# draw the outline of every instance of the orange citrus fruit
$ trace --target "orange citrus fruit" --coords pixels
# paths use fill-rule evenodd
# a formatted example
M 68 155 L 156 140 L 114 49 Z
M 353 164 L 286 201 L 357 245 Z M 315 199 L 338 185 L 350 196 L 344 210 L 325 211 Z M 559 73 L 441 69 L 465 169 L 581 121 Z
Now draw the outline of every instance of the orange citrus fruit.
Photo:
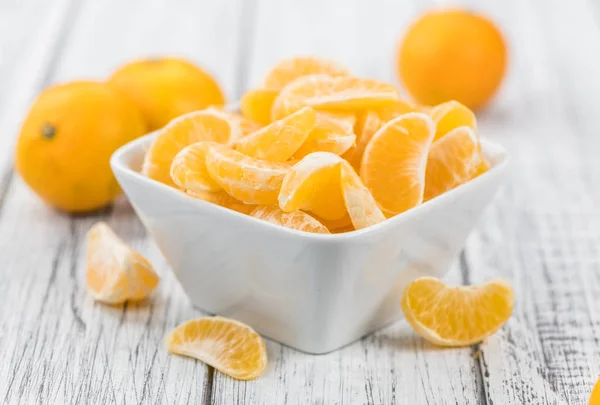
M 220 191 L 221 187 L 211 178 L 206 167 L 206 154 L 211 145 L 217 145 L 217 143 L 209 141 L 204 141 L 189 145 L 180 151 L 175 157 L 172 162 L 170 170 L 170 174 L 173 181 L 177 186 L 184 190 L 199 191 Z
M 467 107 L 456 101 L 449 101 L 433 107 L 429 113 L 429 115 L 436 125 L 436 132 L 434 140 L 436 140 L 442 137 L 452 130 L 461 126 L 466 126 L 471 128 L 475 131 L 477 131 L 477 124 L 475 114 Z
M 98 222 L 88 232 L 86 269 L 87 273 L 87 289 L 95 300 L 111 304 L 115 304 L 144 299 L 158 286 L 159 279 L 152 266 L 145 258 L 125 244 L 111 229 L 105 222 Z
M 380 107 L 392 104 L 399 99 L 397 90 L 393 85 L 375 80 L 344 76 L 334 77 L 323 75 L 312 75 L 302 77 L 292 82 L 283 88 L 273 103 L 272 112 L 272 119 L 279 119 L 292 113 L 305 106 L 309 106 L 319 110 L 350 111 Z
M 330 76 L 349 76 L 350 73 L 346 67 L 334 61 L 322 58 L 312 57 L 292 57 L 281 61 L 268 72 L 265 79 L 264 84 L 265 88 L 280 90 L 289 83 L 303 76 L 318 74 L 324 74 Z
M 213 192 L 201 190 L 186 190 L 187 194 L 192 197 L 198 199 L 245 214 L 249 214 L 256 206 L 254 205 L 246 204 L 236 199 L 228 194 L 224 191 L 219 191 Z
M 283 180 L 278 199 L 280 208 L 286 212 L 301 210 L 309 211 L 326 220 L 336 220 L 342 218 L 346 215 L 346 209 L 340 181 L 341 169 L 341 163 L 345 161 L 337 155 L 327 152 L 314 152 L 305 157 L 293 166 Z
M 590 399 L 589 400 L 588 405 L 600 405 L 600 378 L 596 383 L 591 393 Z
M 352 222 L 353 228 L 357 230 L 371 226 L 384 221 L 386 218 L 378 206 L 372 195 L 364 185 L 360 178 L 349 163 L 343 161 L 341 171 L 341 185 L 347 212 Z
M 126 64 L 114 72 L 108 81 L 129 96 L 141 109 L 150 131 L 161 128 L 171 120 L 181 115 L 213 105 L 221 105 L 226 102 L 222 91 L 212 76 L 202 69 L 189 61 L 168 57 L 141 60 Z
M 326 226 L 328 230 L 332 233 L 339 233 L 344 232 L 351 231 L 355 230 L 352 224 L 352 221 L 347 213 L 341 218 L 334 220 L 327 220 L 317 217 L 316 218 L 319 222 Z
M 447 9 L 430 11 L 418 18 L 407 31 L 401 42 L 397 55 L 399 77 L 410 94 L 421 104 L 435 105 L 450 100 L 458 100 L 473 110 L 485 105 L 497 90 L 505 74 L 507 62 L 507 49 L 501 33 L 494 23 L 479 14 L 460 9 Z
M 238 151 L 246 155 L 260 159 L 270 161 L 283 162 L 289 159 L 303 144 L 311 131 L 315 125 L 316 117 L 315 111 L 311 107 L 306 107 L 280 120 L 273 122 L 267 126 L 249 135 L 238 140 L 235 146 Z
M 373 195 L 379 206 L 387 215 L 394 215 L 405 211 L 421 203 L 423 199 L 427 158 L 435 131 L 435 125 L 429 117 L 422 113 L 408 113 L 390 121 L 381 128 L 372 138 L 365 149 L 360 169 L 361 177 L 369 190 Z
M 271 121 L 271 113 L 272 105 L 279 92 L 279 90 L 261 88 L 257 88 L 246 92 L 242 97 L 240 104 L 240 107 L 242 115 L 247 118 L 262 125 L 268 125 Z
M 56 85 L 45 90 L 36 100 L 24 121 L 16 144 L 15 159 L 16 169 L 24 180 L 44 201 L 61 210 L 71 212 L 82 212 L 91 211 L 108 205 L 121 191 L 109 165 L 110 156 L 119 147 L 145 133 L 146 129 L 141 113 L 127 98 L 105 83 L 86 81 Z
M 321 113 L 316 114 L 316 121 L 314 126 L 301 146 L 294 154 L 294 158 L 300 159 L 311 153 L 319 151 L 328 152 L 341 155 L 351 148 L 355 144 L 356 136 L 353 129 L 355 120 L 355 116 L 342 116 L 335 114 Z
M 251 380 L 259 377 L 264 372 L 267 362 L 267 356 L 265 344 L 261 336 L 248 326 L 238 321 L 216 316 L 214 317 L 205 317 L 187 321 L 176 328 L 166 337 L 166 345 L 170 352 L 198 359 L 226 375 L 239 380 Z
M 512 312 L 514 303 L 514 295 L 511 286 L 504 280 L 498 279 L 476 286 L 469 286 L 449 287 L 442 281 L 433 277 L 422 277 L 408 284 L 404 292 L 401 305 L 407 320 L 417 333 L 427 340 L 435 344 L 443 346 L 467 346 L 480 342 L 497 331 L 509 318 Z
M 170 169 L 174 158 L 183 148 L 193 143 L 204 141 L 212 141 L 217 143 L 230 144 L 242 136 L 239 124 L 224 113 L 216 109 L 192 112 L 176 118 L 161 130 L 146 154 L 141 172 L 153 179 L 169 185 L 174 185 L 170 175 Z
M 424 201 L 429 200 L 469 180 L 486 171 L 488 167 L 482 152 L 478 137 L 470 127 L 459 127 L 450 132 L 432 144 L 428 158 L 425 181 Z
M 298 210 L 290 212 L 285 212 L 275 205 L 268 206 L 260 206 L 255 208 L 249 215 L 262 220 L 289 228 L 313 233 L 328 234 L 330 233 L 328 229 L 317 220 L 308 214 Z
M 247 204 L 266 205 L 276 204 L 278 195 L 283 179 L 290 169 L 289 165 L 261 160 L 244 155 L 223 145 L 217 145 L 207 149 L 206 165 L 211 177 L 231 196 Z

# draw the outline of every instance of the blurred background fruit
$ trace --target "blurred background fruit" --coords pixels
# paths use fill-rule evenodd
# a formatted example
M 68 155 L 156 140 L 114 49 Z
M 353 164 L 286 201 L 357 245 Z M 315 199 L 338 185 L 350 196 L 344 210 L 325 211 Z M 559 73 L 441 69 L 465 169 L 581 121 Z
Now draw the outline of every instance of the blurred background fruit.
M 24 121 L 16 147 L 15 166 L 22 178 L 41 198 L 56 208 L 69 212 L 83 212 L 95 210 L 108 204 L 119 194 L 120 190 L 109 166 L 110 155 L 120 146 L 144 134 L 146 129 L 141 113 L 130 100 L 110 86 L 102 82 L 80 81 L 54 86 L 44 91 L 35 102 Z
M 164 126 L 172 119 L 186 113 L 205 108 L 212 105 L 221 105 L 225 104 L 225 98 L 221 89 L 213 77 L 201 68 L 186 60 L 168 57 L 136 61 L 125 65 L 115 71 L 108 81 L 117 87 L 129 96 L 141 109 L 150 131 Z
M 421 104 L 433 105 L 452 100 L 457 100 L 472 109 L 480 108 L 488 102 L 497 90 L 505 74 L 507 62 L 507 50 L 502 34 L 493 22 L 482 16 L 465 10 L 432 10 L 415 20 L 402 39 L 397 54 L 397 70 L 401 81 L 408 92 Z

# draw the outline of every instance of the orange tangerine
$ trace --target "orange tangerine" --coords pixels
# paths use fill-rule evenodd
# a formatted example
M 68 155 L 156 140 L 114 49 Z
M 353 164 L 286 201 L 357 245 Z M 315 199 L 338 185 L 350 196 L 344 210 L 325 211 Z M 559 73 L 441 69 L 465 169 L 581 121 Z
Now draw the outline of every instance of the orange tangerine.
M 361 165 L 361 177 L 369 190 L 373 195 L 379 206 L 387 215 L 395 215 L 407 210 L 421 203 L 423 199 L 427 158 L 435 131 L 435 125 L 429 117 L 422 113 L 408 113 L 390 121 L 381 128 L 372 138 L 365 150 Z
M 316 109 L 334 111 L 353 111 L 381 107 L 392 104 L 399 99 L 398 92 L 393 85 L 375 80 L 344 76 L 334 77 L 323 75 L 312 75 L 302 77 L 290 83 L 282 89 L 273 104 L 271 115 L 274 120 L 288 115 L 305 106 L 309 106 Z
M 401 42 L 397 56 L 399 77 L 410 94 L 421 104 L 433 105 L 450 100 L 457 100 L 475 110 L 487 103 L 499 87 L 505 74 L 507 63 L 507 48 L 501 33 L 497 26 L 487 18 L 471 11 L 456 9 L 441 9 L 427 12 L 416 20 L 410 27 Z
M 303 76 L 318 74 L 324 74 L 330 76 L 349 76 L 350 73 L 346 67 L 334 61 L 322 58 L 312 57 L 292 57 L 281 61 L 268 72 L 264 82 L 264 86 L 270 89 L 280 90 L 289 83 Z
M 438 105 L 432 108 L 429 114 L 436 125 L 436 133 L 434 139 L 435 140 L 439 139 L 452 130 L 461 126 L 466 126 L 471 128 L 475 131 L 477 131 L 477 126 L 475 114 L 465 106 L 456 101 L 450 101 Z
M 435 344 L 443 346 L 467 346 L 480 342 L 497 331 L 509 318 L 512 312 L 514 304 L 514 295 L 511 286 L 504 280 L 498 279 L 476 286 L 464 286 L 452 287 L 448 286 L 442 281 L 433 277 L 421 277 L 408 285 L 404 292 L 401 305 L 407 320 L 417 333 L 427 340 Z
M 254 205 L 246 204 L 236 199 L 228 194 L 224 191 L 218 191 L 214 192 L 199 190 L 187 190 L 186 193 L 190 196 L 205 201 L 245 214 L 249 214 L 256 206 Z
M 184 190 L 201 191 L 218 191 L 222 189 L 210 176 L 206 167 L 206 157 L 207 149 L 212 145 L 218 145 L 214 142 L 208 141 L 204 141 L 189 145 L 180 151 L 173 160 L 170 170 L 171 178 L 175 184 Z
M 261 160 L 247 156 L 224 145 L 216 145 L 207 150 L 206 166 L 212 178 L 231 196 L 247 204 L 266 205 L 276 204 L 279 192 L 283 179 L 290 169 L 289 165 Z
M 275 205 L 271 205 L 269 206 L 260 206 L 255 208 L 250 214 L 252 216 L 274 224 L 280 225 L 289 228 L 313 233 L 330 234 L 329 230 L 317 220 L 308 214 L 298 210 L 290 212 L 285 212 Z
M 225 101 L 224 95 L 218 84 L 211 75 L 191 62 L 173 57 L 155 58 L 136 61 L 126 64 L 113 73 L 108 82 L 117 88 L 135 102 L 142 112 L 150 130 L 155 130 L 161 128 L 171 120 L 181 115 L 205 108 L 212 105 L 223 105 Z
M 311 107 L 306 107 L 253 133 L 240 139 L 236 144 L 236 150 L 246 155 L 260 159 L 277 162 L 283 162 L 288 160 L 303 144 L 311 131 L 315 125 L 316 117 L 315 111 Z
M 328 152 L 341 155 L 351 148 L 355 144 L 356 136 L 353 129 L 355 120 L 354 116 L 342 116 L 319 112 L 316 116 L 315 127 L 311 130 L 306 139 L 299 149 L 294 154 L 294 158 L 300 159 L 311 153 L 319 151 Z
M 243 116 L 262 125 L 268 125 L 271 121 L 271 113 L 272 105 L 280 90 L 262 88 L 258 88 L 247 91 L 242 97 L 240 107 Z
M 174 185 L 170 175 L 170 169 L 174 158 L 183 148 L 193 143 L 204 141 L 211 141 L 224 144 L 230 144 L 241 136 L 241 130 L 239 124 L 233 120 L 226 114 L 216 109 L 193 112 L 179 117 L 172 121 L 160 131 L 147 153 L 143 162 L 142 173 L 153 179 L 169 185 Z
M 336 220 L 342 218 L 347 214 L 340 180 L 341 163 L 345 161 L 337 155 L 327 152 L 314 152 L 305 157 L 293 166 L 283 180 L 278 199 L 280 208 L 286 212 L 301 210 L 309 211 L 326 220 Z
M 216 316 L 214 317 L 205 317 L 187 321 L 176 328 L 166 337 L 166 344 L 169 352 L 198 359 L 226 375 L 239 380 L 251 380 L 259 377 L 264 372 L 267 362 L 266 346 L 261 336 L 248 326 L 238 321 Z
M 258 130 L 263 126 L 258 123 L 253 121 L 245 117 L 240 114 L 227 110 L 223 108 L 213 106 L 206 109 L 207 110 L 214 110 L 219 111 L 230 119 L 237 123 L 241 129 L 242 136 L 245 136 Z
M 429 153 L 425 179 L 424 201 L 429 200 L 465 182 L 486 171 L 488 167 L 482 152 L 478 137 L 471 128 L 464 126 L 455 129 L 433 143 Z
M 105 222 L 98 222 L 90 229 L 87 236 L 87 257 L 86 261 L 87 281 L 87 289 L 96 301 L 112 304 L 118 304 L 127 301 L 137 301 L 146 298 L 158 285 L 159 279 L 152 266 L 145 258 L 125 244 L 111 229 Z

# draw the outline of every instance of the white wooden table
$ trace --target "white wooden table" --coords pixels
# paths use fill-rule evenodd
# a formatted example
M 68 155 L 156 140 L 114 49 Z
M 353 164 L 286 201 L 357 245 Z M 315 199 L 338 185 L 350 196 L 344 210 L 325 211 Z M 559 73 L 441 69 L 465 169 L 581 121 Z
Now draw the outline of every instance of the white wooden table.
M 466 5 L 492 15 L 504 29 L 510 44 L 510 73 L 497 100 L 479 116 L 482 135 L 504 144 L 513 156 L 511 178 L 474 231 L 450 278 L 457 283 L 475 283 L 500 275 L 512 281 L 517 299 L 514 315 L 502 331 L 479 346 L 452 350 L 435 348 L 414 335 L 403 321 L 329 355 L 311 356 L 268 341 L 269 366 L 265 376 L 255 382 L 237 382 L 194 360 L 168 355 L 163 345 L 164 334 L 179 323 L 203 313 L 193 308 L 125 200 L 93 217 L 72 217 L 56 213 L 42 204 L 12 172 L 12 147 L 22 119 L 34 96 L 51 83 L 79 78 L 104 78 L 120 64 L 135 57 L 168 53 L 187 56 L 214 72 L 232 100 L 260 80 L 267 68 L 283 56 L 314 54 L 338 59 L 360 75 L 394 81 L 392 62 L 397 38 L 414 14 L 437 3 L 425 0 L 303 0 L 0 0 L 0 403 L 81 404 L 539 404 L 585 404 L 600 370 L 600 113 L 600 5 L 594 0 L 473 0 Z M 107 307 L 94 303 L 85 291 L 83 264 L 86 230 L 101 218 L 154 263 L 162 275 L 161 287 L 150 304 Z

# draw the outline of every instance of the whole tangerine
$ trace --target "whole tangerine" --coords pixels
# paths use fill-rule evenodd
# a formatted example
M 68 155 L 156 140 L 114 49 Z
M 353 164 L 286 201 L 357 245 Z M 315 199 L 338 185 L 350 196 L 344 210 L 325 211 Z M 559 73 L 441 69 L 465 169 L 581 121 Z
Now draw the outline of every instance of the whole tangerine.
M 466 10 L 452 9 L 430 11 L 421 16 L 411 25 L 401 41 L 397 54 L 397 68 L 400 79 L 408 92 L 421 104 L 434 105 L 450 100 L 457 100 L 472 109 L 480 108 L 489 101 L 499 87 L 505 74 L 507 62 L 507 48 L 501 32 L 493 22 L 481 15 Z
M 221 89 L 215 79 L 207 72 L 191 62 L 180 58 L 170 57 L 162 57 L 135 61 L 124 65 L 115 71 L 108 81 L 129 96 L 140 108 L 150 130 L 155 130 L 164 126 L 172 119 L 184 114 L 211 106 L 219 106 L 225 104 L 225 98 Z
M 54 86 L 47 89 L 36 99 L 24 122 L 16 144 L 15 159 L 16 169 L 23 179 L 44 201 L 61 210 L 74 213 L 92 211 L 107 205 L 121 192 L 109 164 L 110 156 L 120 146 L 144 134 L 146 129 L 141 113 L 130 100 L 106 83 L 87 81 L 79 81 Z

